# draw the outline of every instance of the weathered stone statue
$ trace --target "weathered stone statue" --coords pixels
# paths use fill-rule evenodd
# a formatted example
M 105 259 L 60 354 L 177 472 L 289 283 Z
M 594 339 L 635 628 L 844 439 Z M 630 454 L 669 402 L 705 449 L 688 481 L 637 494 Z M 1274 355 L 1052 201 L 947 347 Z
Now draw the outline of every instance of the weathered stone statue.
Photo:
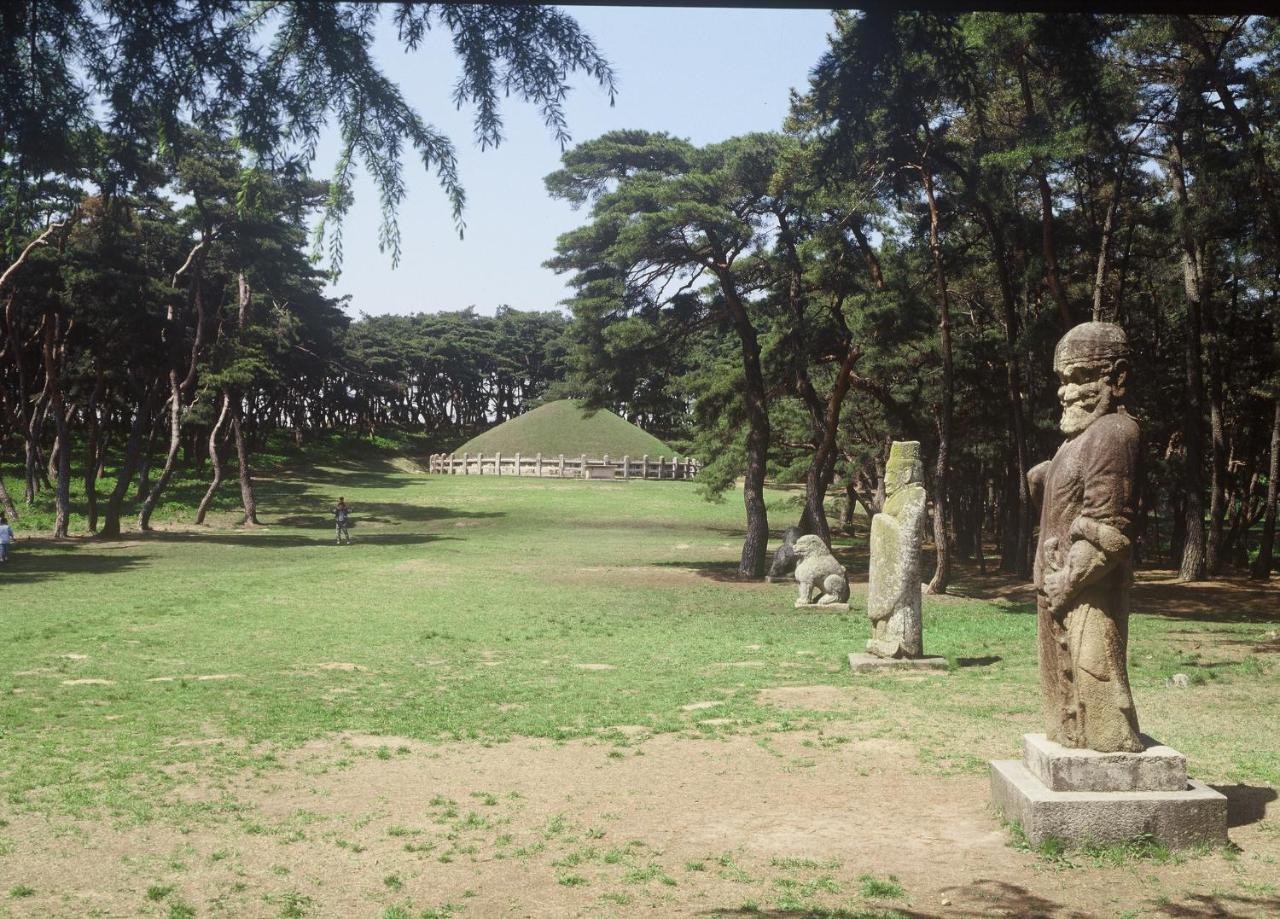
M 919 441 L 896 442 L 892 444 L 885 472 L 886 499 L 882 511 L 873 517 L 870 536 L 870 563 L 867 610 L 872 626 L 872 637 L 867 643 L 867 652 L 882 658 L 917 658 L 923 654 L 921 600 L 920 557 L 926 511 L 926 503 Z
M 815 535 L 806 535 L 798 538 L 795 543 L 795 551 L 799 559 L 794 575 L 800 588 L 796 606 L 847 604 L 849 596 L 849 588 L 845 570 L 835 558 L 821 538 Z M 814 599 L 815 589 L 818 596 Z
M 800 527 L 789 527 L 783 531 L 781 544 L 776 551 L 767 575 L 768 579 L 783 579 L 793 572 L 798 559 L 794 546 L 797 539 L 804 534 Z
M 1038 636 L 1042 699 L 1048 739 L 1064 746 L 1106 752 L 1143 751 L 1126 666 L 1129 591 L 1132 580 L 1131 543 L 1140 455 L 1140 431 L 1123 406 L 1128 369 L 1128 346 L 1124 331 L 1113 323 L 1091 322 L 1074 327 L 1058 342 L 1053 359 L 1063 411 L 1059 429 L 1067 436 L 1052 461 L 1042 462 L 1027 474 L 1033 499 L 1041 505 L 1040 532 L 1034 567 L 1038 606 Z

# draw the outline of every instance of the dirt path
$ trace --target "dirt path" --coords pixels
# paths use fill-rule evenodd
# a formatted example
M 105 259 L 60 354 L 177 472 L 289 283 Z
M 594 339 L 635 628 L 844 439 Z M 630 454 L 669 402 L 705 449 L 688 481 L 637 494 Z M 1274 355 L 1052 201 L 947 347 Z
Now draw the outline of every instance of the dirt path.
M 1136 860 L 1110 867 L 1079 856 L 1075 867 L 1056 865 L 1009 846 L 1009 836 L 989 811 L 986 777 L 920 775 L 917 753 L 907 742 L 857 738 L 857 724 L 836 724 L 821 733 L 799 732 L 702 738 L 670 735 L 652 737 L 620 725 L 626 743 L 517 741 L 498 745 L 428 745 L 392 737 L 348 737 L 309 744 L 275 769 L 209 787 L 194 776 L 179 796 L 228 816 L 181 830 L 153 825 L 132 829 L 14 816 L 4 832 L 18 843 L 1 863 L 6 891 L 19 881 L 35 893 L 6 899 L 0 913 L 36 916 L 190 915 L 265 916 L 612 916 L 773 915 L 868 915 L 892 907 L 911 917 L 1014 916 L 1259 916 L 1280 914 L 1280 813 L 1265 801 L 1237 817 L 1231 836 L 1239 852 L 1206 854 L 1164 864 Z M 813 705 L 835 687 L 776 690 L 775 705 Z

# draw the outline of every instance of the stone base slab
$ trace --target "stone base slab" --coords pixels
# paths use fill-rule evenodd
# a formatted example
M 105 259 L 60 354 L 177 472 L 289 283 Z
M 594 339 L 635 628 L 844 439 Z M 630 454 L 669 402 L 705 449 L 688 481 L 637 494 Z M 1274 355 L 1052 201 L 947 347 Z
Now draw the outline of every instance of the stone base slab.
M 765 575 L 765 581 L 769 583 L 789 583 L 795 586 L 796 582 L 793 575 L 781 575 L 777 576 L 771 575 Z
M 892 670 L 947 670 L 947 659 L 943 657 L 899 658 L 884 658 L 861 652 L 853 652 L 847 655 L 852 672 L 870 672 Z
M 1052 791 L 1019 760 L 1000 760 L 991 762 L 991 793 L 994 806 L 1006 818 L 1020 824 L 1029 842 L 1036 846 L 1053 836 L 1076 846 L 1087 842 L 1118 843 L 1149 835 L 1169 848 L 1184 848 L 1199 844 L 1220 845 L 1227 843 L 1227 797 L 1192 779 L 1182 791 L 1134 791 L 1112 792 Z
M 794 609 L 834 610 L 847 611 L 851 608 L 848 602 L 823 604 L 821 603 L 804 603 L 797 600 L 794 604 Z
M 1150 737 L 1141 735 L 1146 749 L 1140 753 L 1120 752 L 1108 753 L 1085 749 L 1069 748 L 1050 740 L 1043 734 L 1025 734 L 1024 739 L 1024 764 L 1050 791 L 1113 792 L 1140 791 L 1183 791 L 1187 788 L 1188 778 L 1185 757 L 1176 750 L 1160 744 Z

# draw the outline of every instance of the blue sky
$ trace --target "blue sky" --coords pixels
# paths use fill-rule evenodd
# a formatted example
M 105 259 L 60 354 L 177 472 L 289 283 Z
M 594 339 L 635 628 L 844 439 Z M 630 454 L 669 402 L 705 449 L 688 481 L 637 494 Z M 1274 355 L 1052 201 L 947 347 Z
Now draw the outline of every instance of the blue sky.
M 519 309 L 550 309 L 567 296 L 566 279 L 540 266 L 553 253 L 556 236 L 580 224 L 586 216 L 547 196 L 541 179 L 559 166 L 560 149 L 533 107 L 513 99 L 504 104 L 505 139 L 500 147 L 481 152 L 473 139 L 473 110 L 455 110 L 449 96 L 458 70 L 445 33 L 433 33 L 415 55 L 399 50 L 388 16 L 378 47 L 379 62 L 425 119 L 449 135 L 457 146 L 460 176 L 468 194 L 465 239 L 459 240 L 452 224 L 449 204 L 435 180 L 416 161 L 407 168 L 407 195 L 400 214 L 403 256 L 397 269 L 377 247 L 378 192 L 366 176 L 357 181 L 355 204 L 345 221 L 343 274 L 331 288 L 332 295 L 352 295 L 347 311 L 353 315 L 452 310 L 473 306 L 486 315 L 503 303 Z M 592 37 L 618 74 L 619 92 L 613 108 L 602 90 L 580 77 L 565 107 L 575 143 L 621 127 L 662 130 L 702 145 L 747 132 L 778 129 L 786 113 L 790 88 L 805 88 L 808 74 L 825 48 L 831 17 L 826 11 L 604 7 L 566 7 Z M 315 173 L 329 175 L 338 146 L 331 136 L 321 143 Z

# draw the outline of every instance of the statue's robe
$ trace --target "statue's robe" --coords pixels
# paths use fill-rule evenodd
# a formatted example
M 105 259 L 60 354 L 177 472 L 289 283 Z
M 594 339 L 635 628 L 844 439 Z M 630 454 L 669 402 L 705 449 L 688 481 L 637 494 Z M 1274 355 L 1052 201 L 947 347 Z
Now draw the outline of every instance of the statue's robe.
M 872 624 L 872 636 L 867 645 L 867 652 L 885 658 L 907 657 L 915 658 L 923 655 L 921 606 L 920 557 L 926 506 L 925 489 L 914 481 L 902 487 L 887 498 L 882 511 L 874 516 L 871 523 L 868 598 L 868 615 Z
M 1034 575 L 1038 596 L 1038 644 L 1043 708 L 1048 738 L 1065 746 L 1109 752 L 1143 750 L 1126 667 L 1129 592 L 1132 581 L 1132 543 L 1140 456 L 1140 432 L 1137 423 L 1125 412 L 1104 415 L 1075 437 L 1064 442 L 1051 462 L 1039 464 L 1029 475 L 1032 493 L 1042 503 Z M 1093 523 L 1104 524 L 1124 537 L 1107 546 L 1108 567 L 1102 576 L 1080 588 L 1056 614 L 1051 612 L 1044 592 L 1045 574 L 1064 567 L 1073 541 L 1099 532 Z

